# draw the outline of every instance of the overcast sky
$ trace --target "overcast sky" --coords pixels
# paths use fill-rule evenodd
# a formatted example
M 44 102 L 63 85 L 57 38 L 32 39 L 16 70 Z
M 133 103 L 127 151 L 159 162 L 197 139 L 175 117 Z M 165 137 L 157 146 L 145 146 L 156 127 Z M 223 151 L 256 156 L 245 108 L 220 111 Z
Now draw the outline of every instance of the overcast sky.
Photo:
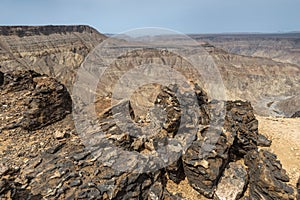
M 57 24 L 87 24 L 94 27 L 103 33 L 118 33 L 126 31 L 130 29 L 146 27 L 162 27 L 171 29 L 185 33 L 207 33 L 230 32 L 277 32 L 300 31 L 300 0 L 146 0 L 42 0 L 0 0 L 0 25 L 34 25 Z

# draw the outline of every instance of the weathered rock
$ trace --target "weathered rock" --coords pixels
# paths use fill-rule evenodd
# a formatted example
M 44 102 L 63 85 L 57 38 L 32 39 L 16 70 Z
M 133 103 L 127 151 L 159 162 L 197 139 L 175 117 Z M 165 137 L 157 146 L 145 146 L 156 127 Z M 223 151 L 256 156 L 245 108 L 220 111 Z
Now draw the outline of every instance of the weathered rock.
M 166 170 L 168 174 L 169 179 L 173 181 L 178 184 L 179 183 L 181 183 L 179 182 L 185 179 L 185 177 L 184 170 L 182 160 L 180 157 L 177 161 L 170 165 L 166 167 Z
M 230 161 L 234 161 L 244 157 L 245 154 L 251 150 L 256 150 L 258 145 L 266 146 L 270 146 L 270 141 L 258 133 L 258 123 L 254 115 L 252 106 L 249 102 L 237 101 L 228 101 L 226 102 L 214 100 L 204 106 L 203 116 L 207 115 L 208 117 L 203 118 L 207 120 L 205 124 L 209 124 L 208 128 L 205 128 L 198 133 L 197 137 L 197 141 L 193 142 L 191 146 L 183 156 L 184 170 L 190 184 L 198 191 L 207 197 L 211 198 L 213 195 L 219 179 L 222 175 L 224 169 Z M 238 196 L 243 193 L 243 187 L 234 195 Z
M 207 130 L 202 133 L 202 137 L 206 139 L 203 141 L 195 140 L 187 151 L 183 156 L 184 171 L 188 179 L 190 185 L 206 197 L 210 198 L 213 196 L 216 185 L 222 172 L 227 164 L 229 160 L 229 154 L 230 144 L 226 143 L 228 142 L 222 131 L 215 129 L 210 129 L 212 130 Z
M 293 188 L 286 183 L 289 181 L 289 177 L 287 176 L 286 172 L 282 167 L 276 156 L 268 151 L 264 150 L 256 151 L 258 150 L 254 150 L 249 152 L 245 157 L 245 163 L 249 169 L 249 174 L 250 180 L 249 184 L 250 190 L 250 198 L 253 199 L 287 199 L 287 200 L 291 199 L 295 199 Z
M 0 71 L 0 86 L 2 86 L 4 82 L 4 73 Z
M 54 137 L 57 139 L 62 139 L 66 137 L 67 135 L 68 134 L 64 131 L 58 130 L 56 130 L 54 134 Z
M 300 199 L 300 176 L 299 178 L 296 186 L 297 187 L 297 191 L 298 195 L 297 193 L 297 199 Z
M 291 117 L 292 118 L 299 118 L 300 116 L 300 111 L 298 111 L 294 113 Z
M 0 163 L 0 176 L 2 176 L 6 174 L 9 170 L 9 168 L 2 163 Z
M 247 164 L 250 170 L 250 198 L 293 198 L 290 188 L 283 182 L 288 180 L 281 170 L 280 164 L 276 163 L 269 154 L 261 156 L 257 151 L 257 145 L 269 146 L 270 142 L 265 137 L 258 134 L 256 120 L 249 102 L 237 101 L 233 102 L 213 101 L 207 104 L 207 95 L 196 85 L 192 88 L 196 91 L 197 110 L 191 103 L 193 99 L 190 94 L 178 91 L 176 85 L 161 88 L 154 103 L 155 107 L 145 118 L 138 121 L 130 102 L 126 101 L 111 107 L 100 115 L 98 120 L 89 124 L 98 123 L 104 133 L 105 142 L 97 144 L 98 129 L 93 126 L 89 126 L 91 132 L 84 132 L 89 140 L 84 144 L 77 134 L 70 134 L 67 139 L 65 132 L 67 124 L 72 124 L 72 119 L 65 118 L 70 111 L 71 101 L 65 87 L 53 79 L 31 71 L 18 72 L 4 73 L 0 105 L 2 109 L 0 129 L 4 128 L 2 133 L 4 140 L 8 140 L 9 145 L 5 145 L 5 151 L 1 152 L 1 161 L 20 164 L 20 169 L 12 172 L 7 168 L 0 166 L 0 197 L 20 199 L 120 199 L 180 199 L 169 194 L 165 188 L 165 171 L 171 180 L 178 183 L 186 176 L 190 184 L 198 191 L 211 199 L 217 189 L 215 196 L 220 199 L 229 198 L 236 199 L 240 197 L 246 184 L 246 179 L 245 169 L 233 162 L 247 155 Z M 168 166 L 162 165 L 160 159 L 148 163 L 126 153 L 122 154 L 119 150 L 129 151 L 146 155 L 159 153 L 163 150 L 170 150 L 167 159 L 172 161 Z M 172 139 L 178 139 L 196 126 L 200 127 L 198 133 L 192 134 L 186 144 L 192 144 L 181 158 L 181 146 Z M 129 124 L 119 119 L 129 103 L 129 119 L 135 123 Z M 188 100 L 188 104 L 180 105 L 180 100 L 175 96 L 176 91 L 180 93 Z M 122 167 L 137 168 L 144 164 L 146 171 L 135 173 Z M 141 130 L 152 130 L 149 135 L 141 135 Z M 132 158 L 133 162 L 127 163 L 122 161 Z M 178 132 L 180 127 L 184 127 L 183 134 Z M 148 124 L 154 125 L 147 129 L 143 127 Z M 228 185 L 235 189 L 224 191 L 224 188 L 229 189 Z M 16 138 L 16 144 L 8 138 Z M 253 157 L 246 153 L 254 151 Z M 68 130 L 75 132 L 74 126 Z M 188 117 L 182 120 L 184 113 Z M 162 148 L 168 145 L 170 149 Z M 224 171 L 229 162 L 229 168 Z M 197 111 L 196 115 L 191 111 Z M 157 167 L 155 171 L 151 167 Z
M 234 144 L 231 151 L 235 153 L 234 154 L 243 156 L 249 151 L 257 148 L 258 138 L 258 122 L 254 115 L 253 109 L 250 102 L 237 101 L 227 101 L 226 104 L 226 119 L 224 125 L 225 129 L 233 134 L 235 138 Z
M 215 194 L 215 199 L 220 200 L 235 200 L 240 199 L 246 187 L 248 180 L 247 171 L 244 165 L 235 163 L 230 163 L 228 167 L 229 168 L 226 168 L 218 184 Z
M 28 130 L 34 130 L 58 121 L 62 119 L 72 111 L 72 103 L 70 95 L 65 87 L 54 79 L 37 73 L 32 71 L 14 71 L 12 72 L 8 72 L 4 74 L 4 83 L 3 88 L 1 91 L 1 95 L 0 104 L 6 109 L 0 115 L 7 119 L 1 124 L 3 129 L 8 129 L 16 127 L 21 127 Z
M 0 64 L 4 72 L 16 70 L 33 70 L 41 74 L 46 74 L 51 77 L 55 78 L 66 86 L 71 91 L 76 75 L 76 71 L 89 52 L 102 41 L 107 38 L 106 37 L 93 28 L 88 26 L 78 25 L 80 26 L 0 26 Z

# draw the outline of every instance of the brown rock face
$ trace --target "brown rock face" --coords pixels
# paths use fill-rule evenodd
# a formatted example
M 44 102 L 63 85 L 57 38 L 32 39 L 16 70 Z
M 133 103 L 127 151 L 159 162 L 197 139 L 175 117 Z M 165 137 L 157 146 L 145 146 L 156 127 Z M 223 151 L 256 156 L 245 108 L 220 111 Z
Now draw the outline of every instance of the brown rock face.
M 0 26 L 0 64 L 2 67 L 3 72 L 14 70 L 33 70 L 39 73 L 48 75 L 56 78 L 65 85 L 71 92 L 71 87 L 76 74 L 76 71 L 88 53 L 106 37 L 90 27 L 86 26 Z
M 8 73 L 10 72 L 4 74 L 4 79 L 3 84 L 1 87 L 1 102 L 3 112 L 1 112 L 1 119 L 7 119 L 2 121 L 0 129 L 8 129 L 19 126 L 25 129 L 31 130 L 38 129 L 42 127 L 53 123 L 62 120 L 67 114 L 71 113 L 72 107 L 72 103 L 71 98 L 64 85 L 61 84 L 54 79 L 44 76 L 32 71 L 16 71 Z
M 205 44 L 203 45 L 213 58 L 221 73 L 226 89 L 226 93 L 230 100 L 234 100 L 238 99 L 251 101 L 256 113 L 261 115 L 282 116 L 286 116 L 290 117 L 299 106 L 299 74 L 299 34 L 283 35 L 237 35 L 233 36 L 215 35 L 194 35 L 191 37 L 200 42 L 206 41 L 213 45 Z M 56 78 L 67 87 L 70 92 L 71 92 L 77 70 L 90 51 L 107 37 L 99 33 L 93 28 L 86 26 L 53 26 L 31 27 L 22 26 L 16 27 L 0 27 L 0 64 L 5 70 L 22 69 L 31 69 L 39 73 L 48 75 Z M 148 54 L 141 54 L 131 53 L 120 59 L 121 62 L 126 60 L 134 66 L 139 63 L 151 63 L 156 58 Z M 189 65 L 171 55 L 160 56 L 162 63 L 173 65 L 179 64 L 185 68 Z M 105 84 L 109 85 L 112 81 L 104 80 Z M 122 70 L 128 70 L 124 65 Z M 116 67 L 120 63 L 116 62 Z
M 279 115 L 289 117 L 295 112 L 299 106 L 300 99 L 299 88 L 299 80 L 300 58 L 299 43 L 300 33 L 291 33 L 289 34 L 244 34 L 226 35 L 222 34 L 210 35 L 191 35 L 195 40 L 208 42 L 211 46 L 211 54 L 220 69 L 230 99 L 239 99 L 251 101 L 256 113 L 262 115 L 271 116 L 275 116 Z

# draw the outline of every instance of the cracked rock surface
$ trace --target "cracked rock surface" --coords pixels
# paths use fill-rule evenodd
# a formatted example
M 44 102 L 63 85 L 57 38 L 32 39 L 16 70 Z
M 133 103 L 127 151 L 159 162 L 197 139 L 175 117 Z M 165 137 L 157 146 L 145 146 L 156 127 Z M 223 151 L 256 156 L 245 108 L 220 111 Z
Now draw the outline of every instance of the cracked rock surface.
M 89 142 L 83 141 L 82 134 L 76 131 L 74 120 L 70 114 L 72 102 L 69 94 L 65 87 L 54 79 L 31 71 L 4 72 L 0 100 L 1 105 L 0 160 L 0 199 L 164 199 L 181 199 L 181 194 L 174 194 L 167 190 L 166 183 L 172 181 L 179 186 L 186 178 L 192 188 L 207 198 L 230 199 L 296 199 L 296 188 L 289 184 L 289 179 L 276 156 L 268 151 L 260 149 L 260 146 L 269 146 L 271 142 L 258 133 L 257 121 L 253 113 L 253 108 L 249 102 L 237 101 L 208 101 L 204 92 L 198 86 L 193 85 L 197 102 L 197 109 L 191 104 L 184 105 L 190 108 L 185 110 L 179 105 L 180 101 L 176 98 L 177 86 L 161 87 L 154 104 L 157 109 L 151 110 L 146 117 L 136 117 L 130 101 L 120 102 L 99 115 L 96 120 L 104 134 L 99 135 L 98 126 L 92 125 L 85 132 Z M 124 116 L 124 108 L 129 108 L 129 115 L 125 118 L 133 123 L 124 123 L 119 116 Z M 149 123 L 152 131 L 149 135 L 139 135 L 139 128 L 144 131 Z M 161 122 L 159 116 L 160 110 L 165 110 L 162 115 L 166 119 Z M 196 132 L 190 131 L 194 128 L 190 124 L 197 126 Z M 179 91 L 188 99 L 190 98 L 185 92 Z M 164 155 L 167 151 L 167 157 L 156 155 Z M 183 127 L 183 132 L 178 131 Z M 141 170 L 140 166 L 146 167 Z

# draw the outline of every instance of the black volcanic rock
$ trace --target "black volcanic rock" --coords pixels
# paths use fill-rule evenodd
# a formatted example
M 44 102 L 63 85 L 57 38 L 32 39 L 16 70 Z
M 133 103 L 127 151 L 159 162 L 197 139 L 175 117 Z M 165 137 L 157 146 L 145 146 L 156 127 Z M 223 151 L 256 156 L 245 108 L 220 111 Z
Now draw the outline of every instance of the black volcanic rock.
M 197 136 L 197 140 L 193 142 L 191 146 L 183 156 L 184 171 L 190 184 L 193 187 L 202 194 L 209 198 L 213 196 L 219 180 L 222 175 L 225 168 L 229 162 L 233 162 L 244 157 L 250 150 L 256 150 L 258 145 L 269 146 L 271 142 L 266 138 L 258 133 L 258 122 L 255 117 L 252 106 L 249 102 L 237 101 L 228 101 L 226 102 L 214 100 L 204 105 L 208 118 L 209 127 L 200 131 Z M 240 195 L 245 191 L 239 191 Z
M 226 101 L 226 119 L 224 123 L 224 127 L 228 132 L 232 133 L 233 137 L 235 137 L 234 142 L 231 149 L 232 155 L 238 156 L 242 157 L 248 153 L 249 151 L 257 149 L 257 146 L 270 146 L 272 142 L 264 136 L 258 133 L 258 121 L 255 117 L 253 108 L 249 102 L 237 101 Z
M 254 150 L 249 152 L 245 157 L 245 163 L 248 167 L 250 171 L 249 170 L 250 183 L 249 181 L 250 193 L 250 199 L 284 199 L 289 200 L 295 199 L 293 188 L 286 183 L 289 182 L 289 178 L 286 173 L 281 164 L 277 159 L 276 155 L 273 154 L 268 151 L 262 150 L 258 151 Z
M 194 141 L 188 150 L 183 157 L 184 171 L 191 186 L 205 196 L 209 198 L 212 198 L 217 183 L 220 175 L 229 161 L 229 154 L 230 144 L 227 144 L 227 140 L 219 130 L 210 130 L 206 131 L 202 134 L 203 138 L 208 138 L 204 141 Z

